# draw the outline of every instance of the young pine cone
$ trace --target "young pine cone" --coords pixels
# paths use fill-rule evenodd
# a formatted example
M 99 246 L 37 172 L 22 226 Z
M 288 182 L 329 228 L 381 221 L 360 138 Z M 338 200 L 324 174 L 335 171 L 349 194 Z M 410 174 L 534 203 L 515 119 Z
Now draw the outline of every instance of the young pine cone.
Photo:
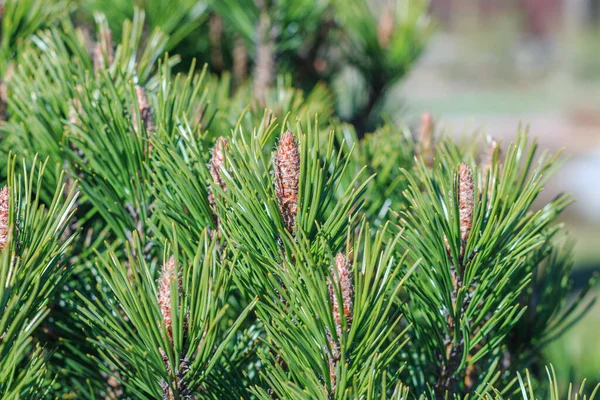
M 483 172 L 488 173 L 492 169 L 493 165 L 493 159 L 497 148 L 498 150 L 498 159 L 500 159 L 502 154 L 499 145 L 498 141 L 492 138 L 490 139 L 488 147 L 487 152 L 483 155 L 481 164 Z
M 7 244 L 9 229 L 9 190 L 8 186 L 4 186 L 0 192 L 0 251 L 4 250 Z
M 435 154 L 434 131 L 434 125 L 432 117 L 430 113 L 425 113 L 422 115 L 419 133 L 418 154 L 419 156 L 427 166 L 431 167 L 433 164 Z
M 220 136 L 217 140 L 213 149 L 211 159 L 207 167 L 208 167 L 214 183 L 217 184 L 224 190 L 226 186 L 221 176 L 221 170 L 224 164 L 225 156 L 224 150 L 228 145 L 228 140 L 224 137 Z M 210 205 L 214 205 L 215 201 L 214 193 L 209 186 L 209 197 L 208 197 Z
M 348 331 L 351 325 L 353 314 L 353 291 L 352 274 L 350 270 L 350 263 L 344 254 L 340 252 L 335 259 L 335 266 L 332 266 L 331 271 L 333 281 L 328 281 L 328 287 L 332 305 L 333 314 L 338 341 L 335 341 L 328 331 L 328 338 L 332 356 L 329 356 L 328 364 L 329 364 L 330 379 L 332 390 L 335 391 L 337 379 L 336 371 L 337 363 L 340 358 L 340 350 L 339 339 L 341 338 L 343 330 L 342 323 L 342 312 L 345 317 Z M 342 309 L 341 311 L 336 292 L 336 285 L 339 285 L 342 299 Z
M 395 26 L 394 14 L 394 10 L 390 8 L 386 8 L 382 14 L 379 20 L 378 27 L 378 38 L 379 46 L 383 49 L 388 49 L 389 45 L 392 38 Z
M 136 84 L 135 88 L 139 110 L 142 121 L 145 127 L 147 132 L 154 132 L 156 128 L 154 121 L 154 116 L 148 100 L 144 89 L 140 86 Z M 137 117 L 136 113 L 133 113 L 132 117 L 134 129 L 137 131 L 138 128 Z
M 352 274 L 350 270 L 350 263 L 344 254 L 340 252 L 337 255 L 335 259 L 335 272 L 332 265 L 332 271 L 331 271 L 334 282 L 329 284 L 329 292 L 332 303 L 334 320 L 338 337 L 341 337 L 342 333 L 342 312 L 345 317 L 347 325 L 347 329 L 349 329 L 352 321 L 353 313 L 353 291 Z M 335 287 L 338 283 L 342 291 L 341 292 L 343 310 L 340 310 Z
M 286 131 L 282 136 L 279 143 L 274 161 L 274 177 L 275 191 L 280 211 L 283 218 L 284 226 L 289 232 L 293 234 L 298 210 L 298 190 L 300 170 L 300 158 L 298 149 L 298 145 L 294 136 L 290 131 Z
M 474 183 L 472 173 L 465 163 L 461 163 L 459 170 L 459 194 L 458 198 L 459 202 L 459 212 L 461 241 L 461 253 L 464 254 L 464 250 L 471 231 L 473 219 L 474 197 Z
M 165 324 L 170 341 L 173 342 L 172 312 L 171 301 L 171 286 L 174 279 L 176 279 L 180 294 L 182 289 L 181 280 L 181 276 L 176 273 L 175 260 L 172 256 L 164 265 L 159 280 L 158 301 L 163 320 Z M 181 356 L 180 363 L 175 372 L 172 371 L 170 362 L 166 352 L 161 349 L 159 349 L 168 372 L 170 376 L 174 378 L 177 391 L 179 395 L 178 399 L 193 399 L 192 395 L 185 378 L 189 370 L 189 358 Z M 176 399 L 170 385 L 165 381 L 161 379 L 160 383 L 163 393 L 163 399 L 168 400 Z M 187 326 L 187 316 L 184 320 L 184 333 Z M 184 344 L 186 339 L 184 334 Z
M 502 151 L 499 145 L 498 141 L 492 138 L 489 143 L 487 151 L 483 156 L 481 162 L 481 182 L 480 187 L 484 187 L 485 181 L 488 177 L 488 174 L 491 175 L 493 167 L 494 154 L 497 152 L 497 160 L 500 160 L 502 155 Z M 488 201 L 492 200 L 491 199 L 491 193 L 493 189 L 493 183 L 490 176 L 487 188 L 488 194 Z
M 81 125 L 81 121 L 79 117 L 83 112 L 83 106 L 80 98 L 74 96 L 71 103 L 69 106 L 69 110 L 68 114 L 69 118 L 69 122 L 74 125 Z M 77 85 L 76 90 L 78 95 L 82 95 L 83 89 L 81 85 Z
M 222 50 L 222 43 L 221 43 L 223 32 L 223 21 L 221 17 L 215 14 L 209 18 L 209 31 L 208 35 L 209 41 L 211 48 L 211 64 L 215 71 L 221 71 L 223 68 L 223 63 L 224 65 Z
M 158 301 L 162 317 L 166 327 L 169 338 L 172 342 L 172 318 L 171 295 L 171 285 L 174 279 L 177 279 L 178 288 L 181 288 L 181 282 L 176 273 L 175 260 L 172 256 L 164 265 L 159 280 Z
M 93 59 L 94 71 L 97 72 L 112 64 L 114 59 L 114 50 L 112 44 L 112 34 L 111 30 L 107 27 L 101 31 L 99 36 L 99 40 L 95 47 L 93 51 L 92 57 Z M 107 60 L 105 60 L 105 53 L 107 57 Z

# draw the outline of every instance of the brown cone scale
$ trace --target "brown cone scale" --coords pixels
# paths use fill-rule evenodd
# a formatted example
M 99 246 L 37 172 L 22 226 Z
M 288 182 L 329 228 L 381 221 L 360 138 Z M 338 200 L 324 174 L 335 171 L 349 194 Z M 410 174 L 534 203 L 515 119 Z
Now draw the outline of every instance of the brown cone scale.
M 286 131 L 281 137 L 274 162 L 274 171 L 275 191 L 279 207 L 284 223 L 286 230 L 293 234 L 298 210 L 298 190 L 300 170 L 300 159 L 297 142 L 292 132 Z
M 460 223 L 461 245 L 461 253 L 463 253 L 472 228 L 474 203 L 474 183 L 472 174 L 466 163 L 461 163 L 459 170 L 459 215 Z

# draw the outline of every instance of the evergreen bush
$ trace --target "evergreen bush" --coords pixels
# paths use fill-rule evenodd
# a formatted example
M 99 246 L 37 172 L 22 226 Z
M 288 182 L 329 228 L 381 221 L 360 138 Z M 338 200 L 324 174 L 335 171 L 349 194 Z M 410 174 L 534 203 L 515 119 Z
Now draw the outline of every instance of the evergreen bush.
M 413 399 L 593 398 L 600 387 L 559 392 L 553 368 L 547 366 L 541 349 L 584 315 L 593 300 L 586 295 L 593 281 L 573 299 L 571 293 L 572 244 L 557 217 L 573 200 L 564 193 L 542 206 L 535 200 L 565 157 L 541 151 L 523 130 L 511 144 L 478 139 L 468 146 L 457 144 L 436 128 L 430 115 L 424 115 L 419 127 L 387 122 L 380 112 L 389 88 L 406 73 L 423 48 L 430 28 L 423 1 L 398 0 L 381 10 L 366 0 L 149 1 L 80 1 L 6 0 L 2 10 L 2 182 L 0 194 L 0 393 L 3 399 Z M 208 64 L 198 68 L 190 53 Z

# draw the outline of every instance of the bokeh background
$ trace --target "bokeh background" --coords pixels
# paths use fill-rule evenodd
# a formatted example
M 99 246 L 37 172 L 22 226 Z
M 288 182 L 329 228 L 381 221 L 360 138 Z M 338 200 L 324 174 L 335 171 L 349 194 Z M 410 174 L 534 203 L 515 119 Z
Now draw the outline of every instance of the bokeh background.
M 562 218 L 576 241 L 575 283 L 579 287 L 600 270 L 600 0 L 431 0 L 431 14 L 437 27 L 421 58 L 405 78 L 394 90 L 393 98 L 404 105 L 406 112 L 415 120 L 423 111 L 430 111 L 447 132 L 460 136 L 479 131 L 507 142 L 515 137 L 519 124 L 527 126 L 532 136 L 538 137 L 541 147 L 553 150 L 564 149 L 569 159 L 544 193 L 544 202 L 562 190 L 573 193 L 577 201 Z M 596 303 L 583 320 L 548 348 L 548 354 L 561 379 L 600 381 L 600 304 Z M 600 295 L 600 285 L 596 284 L 593 295 Z M 389 101 L 388 108 L 394 107 L 394 101 Z

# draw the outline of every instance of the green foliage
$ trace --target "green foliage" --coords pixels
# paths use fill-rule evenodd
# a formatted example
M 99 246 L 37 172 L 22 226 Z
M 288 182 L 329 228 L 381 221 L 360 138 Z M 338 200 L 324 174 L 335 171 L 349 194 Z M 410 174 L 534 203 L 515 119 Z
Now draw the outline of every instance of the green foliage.
M 395 82 L 403 77 L 420 54 L 431 31 L 431 27 L 426 12 L 428 1 L 410 1 L 398 0 L 387 2 L 366 2 L 361 0 L 335 1 L 335 11 L 343 28 L 342 33 L 342 49 L 349 70 L 358 72 L 357 82 L 344 91 L 339 100 L 351 99 L 349 103 L 350 110 L 346 116 L 360 132 L 364 132 L 378 121 L 380 110 L 389 89 Z M 347 86 L 347 81 L 353 79 L 347 74 L 340 85 Z
M 448 372 L 452 378 L 450 384 L 440 384 L 444 390 L 469 390 L 468 379 L 474 382 L 486 382 L 485 377 L 493 375 L 503 355 L 502 344 L 508 334 L 523 317 L 525 310 L 519 300 L 527 291 L 532 275 L 537 269 L 549 241 L 560 228 L 551 224 L 557 216 L 571 201 L 568 196 L 561 195 L 540 210 L 531 211 L 532 204 L 560 160 L 559 155 L 550 156 L 544 153 L 534 166 L 535 144 L 527 146 L 527 136 L 521 135 L 516 143 L 510 146 L 502 164 L 495 164 L 492 169 L 472 167 L 473 175 L 482 174 L 483 188 L 475 184 L 472 224 L 468 238 L 461 237 L 464 221 L 460 217 L 459 180 L 455 155 L 450 151 L 440 153 L 432 172 L 423 163 L 419 167 L 420 183 L 406 171 L 410 184 L 406 194 L 410 209 L 402 213 L 403 242 L 415 259 L 423 259 L 423 266 L 410 282 L 410 300 L 405 308 L 405 313 L 414 326 L 414 341 L 427 360 L 439 360 L 439 365 L 428 361 L 425 368 L 432 368 L 421 384 L 431 383 L 439 371 Z M 481 370 L 472 372 L 476 376 L 466 377 L 468 366 L 476 364 Z M 549 313 L 555 313 L 556 303 L 548 302 Z M 530 334 L 543 335 L 543 328 Z M 537 309 L 541 319 L 545 318 L 542 310 Z
M 7 120 L 1 123 L 2 149 L 9 156 L 9 246 L 2 252 L 0 342 L 0 388 L 5 398 L 233 398 L 285 399 L 536 398 L 533 393 L 559 398 L 555 376 L 525 372 L 542 370 L 544 346 L 580 319 L 591 304 L 586 288 L 574 297 L 569 276 L 573 263 L 572 248 L 557 217 L 573 200 L 562 194 L 539 209 L 535 200 L 562 160 L 561 154 L 538 153 L 522 132 L 503 156 L 500 145 L 480 158 L 478 144 L 458 145 L 426 124 L 417 137 L 408 127 L 381 122 L 379 111 L 388 89 L 404 75 L 421 51 L 430 28 L 421 1 L 396 1 L 390 9 L 380 9 L 365 1 L 165 2 L 113 0 L 74 7 L 76 17 L 95 10 L 96 43 L 86 38 L 87 26 L 76 26 L 64 7 L 44 9 L 44 20 L 10 34 L 16 73 L 6 82 Z M 251 79 L 239 74 L 230 53 L 241 43 L 254 69 Z M 185 54 L 168 56 L 165 49 L 196 51 L 191 41 L 211 63 L 200 68 Z M 334 82 L 350 71 L 359 76 L 360 94 L 351 81 L 341 90 Z M 355 102 L 347 114 L 341 113 L 343 95 Z M 214 54 L 224 55 L 221 68 L 214 67 Z M 37 154 L 49 160 L 36 170 Z M 108 24 L 121 38 L 114 44 Z M 17 164 L 25 169 L 21 178 L 14 173 Z
M 6 73 L 7 67 L 9 62 L 19 50 L 19 45 L 21 41 L 25 40 L 39 29 L 54 25 L 68 10 L 68 1 L 54 1 L 50 3 L 43 0 L 7 0 L 2 3 L 2 10 L 0 14 L 0 34 L 1 44 L 0 71 L 2 74 Z
M 158 398 L 162 396 L 161 386 L 166 384 L 176 398 L 197 394 L 205 398 L 219 399 L 225 394 L 229 394 L 236 389 L 222 385 L 219 373 L 224 368 L 222 355 L 231 338 L 249 311 L 245 310 L 227 330 L 223 330 L 222 322 L 231 281 L 231 271 L 229 266 L 220 262 L 215 241 L 210 241 L 204 231 L 193 259 L 179 252 L 176 241 L 172 247 L 165 246 L 164 264 L 173 263 L 174 271 L 166 271 L 173 276 L 164 276 L 167 266 L 163 267 L 157 289 L 156 278 L 158 274 L 154 265 L 148 265 L 142 255 L 142 245 L 138 240 L 134 241 L 138 256 L 122 263 L 111 249 L 101 258 L 98 267 L 112 294 L 110 299 L 91 301 L 82 296 L 83 305 L 80 311 L 93 331 L 93 341 L 100 349 L 100 356 L 109 363 L 104 372 L 116 375 L 118 380 L 137 398 Z M 166 326 L 163 317 L 167 307 L 172 325 Z M 171 304 L 159 304 L 160 296 L 166 296 Z
M 67 126 L 67 122 L 74 124 L 85 117 L 85 112 L 79 110 L 87 95 L 93 95 L 95 90 L 111 90 L 103 87 L 101 82 L 96 83 L 93 78 L 93 61 L 87 50 L 80 30 L 76 29 L 69 23 L 64 23 L 62 28 L 41 32 L 32 37 L 32 43 L 23 50 L 18 58 L 19 66 L 8 86 L 10 119 L 2 128 L 10 141 L 10 150 L 25 157 L 31 157 L 38 152 L 50 157 L 50 165 L 62 166 L 64 158 L 69 158 L 71 149 L 68 145 L 73 132 L 77 128 Z M 120 91 L 121 81 L 129 82 L 135 78 L 137 82 L 146 82 L 158 57 L 163 52 L 166 39 L 164 35 L 157 31 L 150 37 L 150 41 L 142 53 L 139 50 L 144 18 L 143 12 L 137 12 L 133 21 L 124 23 L 122 44 L 117 46 L 114 59 L 111 65 L 106 65 L 108 75 L 116 80 Z M 98 23 L 99 33 L 105 28 L 106 20 L 99 16 Z M 57 176 L 48 183 L 50 188 L 54 187 Z M 103 75 L 102 71 L 98 71 L 98 75 Z
M 519 386 L 517 395 L 525 400 L 535 400 L 545 398 L 553 400 L 565 399 L 572 400 L 594 400 L 600 389 L 600 384 L 593 388 L 590 394 L 586 394 L 586 383 L 584 380 L 579 387 L 575 389 L 571 383 L 566 394 L 560 392 L 555 373 L 554 368 L 550 366 L 550 369 L 546 368 L 547 377 L 549 382 L 548 389 L 545 393 L 539 393 L 534 392 L 531 376 L 528 370 L 526 370 L 524 379 L 519 373 L 518 378 Z M 484 399 L 489 399 L 500 400 L 504 399 L 500 392 L 494 390 L 493 393 L 487 393 L 478 397 Z M 543 397 L 539 396 L 543 394 Z
M 141 0 L 133 2 L 128 0 L 80 0 L 83 10 L 92 15 L 97 12 L 101 12 L 110 24 L 110 28 L 116 32 L 120 33 L 124 23 L 128 20 L 134 19 L 138 8 L 143 9 L 147 16 L 148 31 L 153 31 L 158 28 L 170 37 L 165 48 L 171 50 L 182 40 L 193 33 L 206 18 L 206 5 L 195 0 L 177 0 L 173 1 L 157 0 Z
M 69 268 L 64 261 L 73 236 L 65 233 L 67 223 L 72 214 L 77 195 L 72 190 L 65 196 L 63 187 L 56 187 L 52 201 L 46 206 L 36 194 L 42 185 L 46 163 L 38 163 L 37 158 L 19 174 L 15 171 L 16 157 L 9 158 L 7 190 L 2 196 L 2 209 L 0 213 L 3 240 L 0 276 L 0 307 L 2 314 L 0 321 L 0 394 L 3 399 L 15 399 L 33 396 L 43 392 L 47 386 L 44 362 L 41 345 L 33 342 L 33 334 L 48 314 L 48 304 L 52 294 L 67 278 Z
M 358 139 L 355 128 L 349 124 L 343 124 L 335 130 L 339 141 L 343 141 L 347 150 L 351 152 L 350 157 L 351 159 L 346 179 L 351 180 L 363 167 L 367 166 L 367 173 L 374 176 L 366 188 L 364 214 L 375 224 L 380 225 L 392 218 L 394 213 L 404 209 L 408 205 L 402 192 L 408 187 L 408 180 L 402 169 L 411 170 L 415 162 L 415 157 L 419 157 L 417 150 L 417 145 L 410 131 L 406 128 L 396 128 L 388 124 L 382 126 L 372 133 L 367 133 L 363 139 Z M 353 151 L 351 151 L 354 146 L 358 147 Z
M 395 371 L 388 372 L 386 368 L 403 348 L 406 343 L 406 331 L 394 332 L 402 318 L 394 304 L 405 278 L 403 268 L 404 258 L 395 259 L 390 245 L 385 251 L 385 231 L 378 232 L 372 242 L 368 228 L 363 227 L 355 241 L 351 262 L 353 271 L 352 276 L 355 291 L 352 320 L 342 317 L 342 324 L 347 330 L 337 331 L 332 302 L 327 282 L 337 281 L 337 272 L 330 272 L 330 267 L 335 264 L 333 250 L 325 248 L 319 250 L 324 254 L 313 256 L 308 241 L 300 240 L 288 259 L 281 265 L 271 265 L 272 274 L 270 278 L 272 289 L 264 295 L 257 311 L 260 318 L 268 320 L 266 340 L 271 351 L 260 355 L 266 366 L 264 373 L 265 379 L 279 398 L 293 398 L 301 393 L 303 397 L 318 399 L 374 398 L 385 397 L 393 390 L 395 394 L 388 398 L 403 399 L 404 391 Z M 256 389 L 257 398 L 272 398 L 265 389 Z M 341 302 L 343 288 L 337 285 L 334 290 Z M 305 340 L 307 336 L 315 339 L 317 345 Z M 260 267 L 256 262 L 248 266 L 256 268 Z M 302 248 L 302 243 L 307 243 L 306 248 Z
M 426 1 L 392 1 L 387 5 L 381 4 L 377 10 L 377 5 L 357 0 L 353 0 L 349 2 L 341 1 L 336 4 L 336 10 L 345 27 L 348 38 L 346 53 L 350 65 L 358 69 L 365 79 L 377 81 L 372 84 L 374 89 L 392 84 L 395 80 L 403 76 L 414 60 L 422 50 L 424 42 L 430 28 L 427 19 L 423 11 L 428 5 Z
M 378 110 L 384 101 L 389 88 L 406 74 L 413 63 L 421 53 L 432 28 L 426 14 L 428 3 L 424 1 L 395 0 L 388 7 L 363 0 L 342 1 L 332 0 L 267 0 L 263 1 L 233 0 L 198 2 L 193 0 L 178 1 L 81 0 L 88 15 L 98 10 L 106 14 L 112 29 L 118 33 L 123 21 L 133 16 L 133 3 L 147 11 L 147 31 L 159 28 L 170 37 L 165 47 L 183 56 L 185 68 L 191 64 L 194 56 L 209 62 L 212 71 L 227 75 L 231 70 L 235 87 L 254 90 L 249 99 L 259 99 L 261 112 L 264 108 L 263 90 L 277 84 L 277 77 L 292 74 L 296 86 L 309 91 L 322 80 L 334 89 L 335 100 L 327 106 L 335 108 L 356 125 L 361 136 L 380 122 Z M 351 83 L 347 78 L 349 70 L 358 73 L 358 79 Z M 253 71 L 252 85 L 245 85 L 249 68 Z

